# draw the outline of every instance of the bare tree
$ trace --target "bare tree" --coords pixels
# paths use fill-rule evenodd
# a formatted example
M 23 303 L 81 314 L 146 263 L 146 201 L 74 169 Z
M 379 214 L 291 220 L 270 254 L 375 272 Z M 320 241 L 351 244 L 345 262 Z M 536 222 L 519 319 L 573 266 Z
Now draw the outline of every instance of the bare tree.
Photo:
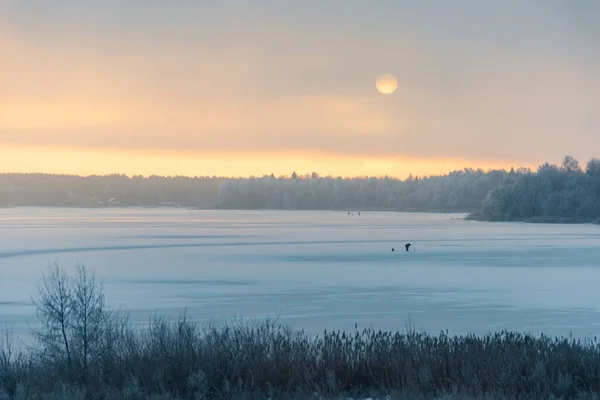
M 75 277 L 71 277 L 55 263 L 49 266 L 48 274 L 43 276 L 43 281 L 39 288 L 39 296 L 34 302 L 37 309 L 37 314 L 42 324 L 42 328 L 34 333 L 36 338 L 42 345 L 44 355 L 56 361 L 64 357 L 67 361 L 68 370 L 71 375 L 76 364 L 78 373 L 83 382 L 87 381 L 90 359 L 99 349 L 107 320 L 107 314 L 102 286 L 96 279 L 94 273 L 88 273 L 84 265 L 77 265 Z
M 33 300 L 36 309 L 37 315 L 43 327 L 34 333 L 35 338 L 40 342 L 46 356 L 56 359 L 66 356 L 68 368 L 72 369 L 71 338 L 69 327 L 73 309 L 73 301 L 72 290 L 69 278 L 65 271 L 60 268 L 57 260 L 53 264 L 49 264 L 48 269 L 48 273 L 43 275 L 43 279 L 41 284 L 38 288 L 38 298 Z
M 97 282 L 94 272 L 88 273 L 84 265 L 77 265 L 76 269 L 77 274 L 72 281 L 72 317 L 70 323 L 73 331 L 73 335 L 81 362 L 81 368 L 82 378 L 84 382 L 87 380 L 88 368 L 90 357 L 97 351 L 101 341 L 106 319 L 105 300 L 101 283 Z

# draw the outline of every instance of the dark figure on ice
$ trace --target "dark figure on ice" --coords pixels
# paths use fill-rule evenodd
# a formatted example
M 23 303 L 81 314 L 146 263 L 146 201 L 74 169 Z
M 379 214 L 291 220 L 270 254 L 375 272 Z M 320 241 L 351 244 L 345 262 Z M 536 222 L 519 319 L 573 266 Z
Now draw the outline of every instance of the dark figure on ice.
M 411 245 L 411 243 L 406 243 L 405 246 L 406 251 L 408 252 Z

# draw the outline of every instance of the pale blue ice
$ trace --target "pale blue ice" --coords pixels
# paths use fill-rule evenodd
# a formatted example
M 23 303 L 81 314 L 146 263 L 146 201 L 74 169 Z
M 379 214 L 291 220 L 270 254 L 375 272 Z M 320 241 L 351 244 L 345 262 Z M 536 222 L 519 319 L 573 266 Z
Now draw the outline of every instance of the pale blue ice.
M 559 335 L 592 336 L 600 332 L 600 226 L 509 223 L 487 223 L 462 220 L 463 215 L 443 214 L 362 212 L 360 217 L 345 212 L 311 211 L 205 211 L 173 209 L 91 209 L 17 208 L 0 210 L 0 322 L 6 322 L 24 336 L 37 321 L 31 299 L 49 262 L 56 260 L 68 270 L 81 261 L 101 278 L 110 305 L 130 310 L 133 321 L 145 324 L 155 312 L 176 316 L 183 311 L 200 321 L 278 317 L 281 322 L 312 333 L 335 329 L 366 328 L 404 330 L 410 320 L 419 331 L 481 334 L 504 329 Z M 414 251 L 404 252 L 404 243 L 414 242 Z

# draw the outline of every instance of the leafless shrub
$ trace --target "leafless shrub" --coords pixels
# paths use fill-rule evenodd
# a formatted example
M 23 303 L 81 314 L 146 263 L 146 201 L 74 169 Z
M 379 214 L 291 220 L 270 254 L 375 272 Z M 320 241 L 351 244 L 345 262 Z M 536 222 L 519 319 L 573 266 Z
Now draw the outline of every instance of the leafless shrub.
M 0 340 L 0 399 L 9 398 L 10 393 L 16 391 L 16 386 L 22 374 L 22 369 L 24 358 L 22 354 L 17 347 L 14 334 L 6 325 L 1 335 Z

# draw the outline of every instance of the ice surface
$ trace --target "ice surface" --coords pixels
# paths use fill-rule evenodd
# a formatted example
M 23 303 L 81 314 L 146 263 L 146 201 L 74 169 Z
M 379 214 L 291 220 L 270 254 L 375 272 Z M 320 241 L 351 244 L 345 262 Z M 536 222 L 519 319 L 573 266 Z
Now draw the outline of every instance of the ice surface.
M 303 211 L 201 211 L 174 209 L 93 209 L 15 208 L 0 210 L 0 323 L 5 321 L 22 335 L 37 321 L 31 299 L 48 263 L 57 259 L 66 269 L 72 269 L 78 261 L 95 270 L 103 280 L 108 302 L 115 306 L 129 309 L 134 320 L 144 324 L 155 311 L 176 316 L 186 308 L 188 315 L 198 320 L 279 317 L 281 321 L 312 333 L 335 329 L 373 328 L 404 330 L 410 318 L 419 331 L 480 334 L 505 329 L 560 335 L 593 336 L 600 331 L 600 225 L 558 225 L 461 221 L 456 214 L 388 213 L 362 212 L 360 217 L 343 212 Z M 404 252 L 405 242 L 414 242 L 414 251 Z

